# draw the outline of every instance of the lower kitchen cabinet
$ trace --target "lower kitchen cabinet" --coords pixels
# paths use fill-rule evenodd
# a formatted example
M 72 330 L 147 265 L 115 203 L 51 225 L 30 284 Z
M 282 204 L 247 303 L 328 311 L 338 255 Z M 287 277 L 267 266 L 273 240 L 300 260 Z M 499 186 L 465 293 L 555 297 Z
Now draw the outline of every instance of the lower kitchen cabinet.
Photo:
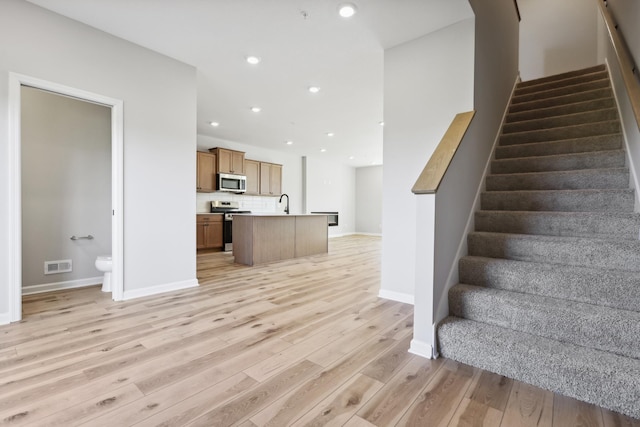
M 196 230 L 197 242 L 196 246 L 197 250 L 206 249 L 218 249 L 222 250 L 223 246 L 223 214 L 200 214 L 196 216 Z

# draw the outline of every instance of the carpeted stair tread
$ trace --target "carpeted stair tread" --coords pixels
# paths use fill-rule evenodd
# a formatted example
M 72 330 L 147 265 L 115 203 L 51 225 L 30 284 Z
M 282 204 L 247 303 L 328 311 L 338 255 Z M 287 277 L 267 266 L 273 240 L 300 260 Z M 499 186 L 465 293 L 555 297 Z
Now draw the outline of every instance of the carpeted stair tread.
M 586 101 L 563 105 L 508 114 L 505 118 L 505 123 L 510 124 L 522 121 L 555 117 L 571 114 L 617 107 L 616 106 L 614 97 L 606 97 L 593 100 Z
M 596 80 L 608 79 L 608 74 L 606 70 L 592 73 L 569 77 L 563 79 L 544 82 L 539 82 L 536 84 L 527 84 L 529 85 L 518 84 L 514 92 L 515 96 L 525 95 L 557 88 L 562 88 L 578 84 L 590 82 Z
M 600 151 L 617 150 L 622 148 L 622 136 L 620 133 L 601 135 L 547 142 L 540 142 L 501 146 L 496 146 L 495 159 L 502 159 L 524 157 L 532 157 L 552 155 Z
M 467 239 L 469 256 L 476 256 L 534 262 L 568 265 L 627 271 L 640 271 L 640 241 L 633 240 L 600 239 L 579 237 L 534 235 L 484 232 L 470 232 Z
M 548 129 L 541 129 L 501 134 L 499 138 L 499 145 L 508 145 L 537 142 L 553 141 L 576 138 L 617 133 L 621 132 L 620 124 L 618 120 L 606 120 L 608 121 L 595 122 Z
M 588 237 L 638 240 L 640 235 L 640 213 L 605 212 L 547 212 L 482 210 L 475 213 L 475 231 L 481 231 L 520 234 L 529 234 L 559 236 Z
M 625 166 L 626 162 L 625 150 L 609 150 L 605 151 L 564 154 L 544 156 L 536 156 L 520 158 L 500 159 L 491 161 L 491 174 L 497 174 L 536 172 L 566 171 L 590 169 L 615 168 L 620 168 Z
M 586 92 L 597 89 L 610 88 L 610 82 L 608 78 L 602 78 L 602 79 L 566 86 L 540 91 L 533 93 L 513 96 L 511 101 L 512 105 L 535 100 L 539 100 L 551 98 L 555 98 L 566 95 L 582 92 Z
M 624 310 L 530 294 L 463 284 L 458 284 L 451 288 L 449 295 L 450 314 L 455 316 L 541 336 L 566 343 L 613 352 L 620 355 L 640 359 L 640 312 Z M 502 306 L 501 310 L 494 309 Z
M 634 272 L 618 270 L 607 270 L 605 275 L 602 269 L 587 267 L 569 266 L 547 263 L 539 263 L 473 256 L 464 256 L 459 263 L 459 282 L 467 284 L 551 297 L 626 310 L 637 311 L 640 306 L 640 272 Z
M 541 172 L 534 172 L 488 175 L 486 179 L 486 191 L 531 190 L 552 190 L 575 189 L 624 189 L 629 187 L 629 172 L 627 168 L 608 168 L 606 169 L 590 169 L 563 171 Z
M 481 193 L 481 210 L 489 210 L 530 211 L 582 212 L 633 212 L 635 199 L 633 190 L 606 189 L 598 190 L 588 189 L 584 190 L 531 190 L 509 191 L 491 191 Z
M 610 87 L 609 87 L 574 93 L 566 95 L 550 98 L 540 99 L 536 99 L 529 101 L 510 105 L 508 109 L 508 113 L 514 113 L 545 108 L 570 104 L 613 96 L 613 93 Z
M 502 134 L 505 135 L 511 133 L 545 129 L 549 129 L 595 122 L 601 122 L 617 119 L 617 111 L 614 107 L 595 110 L 567 114 L 559 116 L 539 118 L 507 123 L 503 127 Z
M 445 357 L 549 390 L 616 411 L 640 419 L 640 360 L 621 356 L 604 351 L 578 346 L 475 321 L 453 317 L 449 317 L 442 321 L 438 328 L 439 351 Z
M 576 76 L 588 75 L 592 75 L 606 70 L 606 66 L 603 64 L 601 64 L 596 66 L 590 67 L 584 69 L 576 70 L 550 76 L 543 77 L 520 82 L 517 87 L 522 87 L 533 86 L 542 84 L 554 81 L 563 80 L 569 79 Z

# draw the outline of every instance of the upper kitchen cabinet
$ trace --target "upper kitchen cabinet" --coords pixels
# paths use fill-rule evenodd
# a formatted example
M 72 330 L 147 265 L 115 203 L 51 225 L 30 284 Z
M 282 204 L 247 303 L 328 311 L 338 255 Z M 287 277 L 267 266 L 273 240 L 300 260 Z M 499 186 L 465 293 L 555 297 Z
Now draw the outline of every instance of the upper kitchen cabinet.
M 282 165 L 262 162 L 260 165 L 260 195 L 279 196 L 282 192 Z
M 197 177 L 196 188 L 197 192 L 212 192 L 216 191 L 216 164 L 217 156 L 214 154 L 202 152 L 197 152 Z
M 244 159 L 245 153 L 238 151 L 221 148 L 211 148 L 209 151 L 217 156 L 217 173 L 224 173 L 244 175 L 245 174 L 244 165 Z
M 250 195 L 260 195 L 260 162 L 253 160 L 245 159 L 245 164 L 244 166 L 246 178 L 246 190 L 245 194 Z

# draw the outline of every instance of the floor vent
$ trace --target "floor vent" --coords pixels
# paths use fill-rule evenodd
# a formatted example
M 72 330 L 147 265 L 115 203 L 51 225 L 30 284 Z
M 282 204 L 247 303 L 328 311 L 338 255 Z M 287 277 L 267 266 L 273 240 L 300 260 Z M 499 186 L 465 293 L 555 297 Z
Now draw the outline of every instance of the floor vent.
M 44 274 L 47 275 L 54 274 L 72 272 L 72 260 L 68 259 L 70 260 L 46 261 L 45 260 L 44 267 Z

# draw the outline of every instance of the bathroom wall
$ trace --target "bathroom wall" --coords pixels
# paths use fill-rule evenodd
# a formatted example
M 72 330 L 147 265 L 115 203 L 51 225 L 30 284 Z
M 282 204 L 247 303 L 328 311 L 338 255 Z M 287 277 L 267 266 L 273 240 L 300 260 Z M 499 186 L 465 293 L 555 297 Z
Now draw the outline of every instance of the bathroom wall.
M 98 254 L 111 254 L 111 110 L 107 107 L 82 101 L 29 87 L 22 87 L 21 93 L 22 139 L 22 260 L 23 293 L 28 293 L 99 283 L 103 279 L 93 264 Z M 73 272 L 44 276 L 44 262 L 71 259 L 73 263 Z M 93 240 L 69 240 L 72 235 L 83 236 L 89 234 L 95 236 Z

